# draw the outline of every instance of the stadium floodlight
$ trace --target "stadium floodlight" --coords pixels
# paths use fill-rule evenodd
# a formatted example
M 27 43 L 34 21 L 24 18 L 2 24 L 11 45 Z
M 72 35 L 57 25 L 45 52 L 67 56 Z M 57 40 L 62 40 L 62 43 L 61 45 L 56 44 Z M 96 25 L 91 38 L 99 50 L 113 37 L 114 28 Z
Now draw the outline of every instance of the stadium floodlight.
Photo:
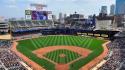
M 42 7 L 47 7 L 47 5 L 41 4 L 34 3 L 30 4 L 31 7 L 35 7 L 37 11 L 38 10 L 42 10 L 44 8 Z

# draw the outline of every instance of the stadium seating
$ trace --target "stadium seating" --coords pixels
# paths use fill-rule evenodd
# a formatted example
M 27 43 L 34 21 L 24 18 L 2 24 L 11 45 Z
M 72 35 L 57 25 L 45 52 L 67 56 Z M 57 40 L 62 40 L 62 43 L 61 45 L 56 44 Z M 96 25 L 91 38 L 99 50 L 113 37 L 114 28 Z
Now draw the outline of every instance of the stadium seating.
M 108 45 L 110 50 L 114 52 L 112 53 L 111 57 L 108 58 L 108 61 L 98 70 L 125 70 L 125 54 L 124 56 L 125 50 L 125 38 L 118 38 L 120 39 L 116 39 Z
M 0 36 L 2 34 L 3 35 L 8 33 L 8 28 L 9 26 L 7 22 L 0 22 Z
M 12 45 L 11 41 L 10 40 L 6 41 L 4 40 L 0 40 L 0 70 L 28 70 L 18 61 L 22 61 L 16 54 L 9 49 Z
M 78 29 L 89 30 L 93 30 L 95 28 L 93 28 L 89 25 L 78 23 L 71 23 L 71 26 L 69 26 L 73 29 Z
M 22 31 L 26 31 L 30 30 L 34 29 L 32 30 L 36 29 L 40 29 L 41 28 L 42 29 L 44 27 L 50 27 L 52 22 L 48 20 L 46 21 L 38 21 L 32 20 L 34 21 L 26 20 L 23 20 L 19 21 L 10 21 L 12 30 L 13 32 Z
M 9 47 L 11 46 L 11 42 L 9 41 L 0 40 L 0 48 Z
M 26 70 L 26 68 L 22 66 L 19 62 L 20 58 L 17 57 L 12 51 L 8 50 L 3 50 L 1 51 L 0 52 L 0 61 L 1 65 L 0 66 L 0 70 L 6 70 L 4 69 L 13 70 Z

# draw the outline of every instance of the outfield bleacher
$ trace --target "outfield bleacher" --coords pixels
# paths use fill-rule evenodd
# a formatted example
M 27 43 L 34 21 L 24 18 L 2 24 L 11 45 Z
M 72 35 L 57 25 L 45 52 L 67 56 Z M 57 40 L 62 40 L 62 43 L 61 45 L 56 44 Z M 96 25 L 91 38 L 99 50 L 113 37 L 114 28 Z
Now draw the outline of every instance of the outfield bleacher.
M 33 21 L 29 20 L 22 20 L 20 21 L 10 21 L 12 32 L 24 31 L 33 30 L 41 29 L 51 27 L 52 23 L 53 22 L 49 20 L 45 21 L 46 20 L 42 21 L 38 21 L 32 20 Z

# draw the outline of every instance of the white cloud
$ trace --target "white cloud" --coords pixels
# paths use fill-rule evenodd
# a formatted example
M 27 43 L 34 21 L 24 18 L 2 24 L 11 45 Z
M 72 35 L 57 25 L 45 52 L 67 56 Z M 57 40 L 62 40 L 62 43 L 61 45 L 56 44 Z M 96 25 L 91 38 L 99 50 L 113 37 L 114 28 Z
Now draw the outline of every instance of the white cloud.
M 40 3 L 45 4 L 49 1 L 47 0 L 27 0 L 28 2 L 35 3 Z
M 50 2 L 71 2 L 80 1 L 78 0 L 27 0 L 28 2 L 35 3 L 39 3 L 46 4 Z
M 55 0 L 55 2 L 75 2 L 80 0 Z
M 12 8 L 17 8 L 17 0 L 4 0 L 4 3 L 5 7 Z
M 6 7 L 11 8 L 17 8 L 17 6 L 15 5 L 6 5 Z
M 16 4 L 17 2 L 17 0 L 5 0 L 3 1 L 7 4 Z
M 115 0 L 80 0 L 82 1 L 90 3 L 100 3 L 103 4 L 101 3 L 110 4 L 114 4 L 115 2 Z

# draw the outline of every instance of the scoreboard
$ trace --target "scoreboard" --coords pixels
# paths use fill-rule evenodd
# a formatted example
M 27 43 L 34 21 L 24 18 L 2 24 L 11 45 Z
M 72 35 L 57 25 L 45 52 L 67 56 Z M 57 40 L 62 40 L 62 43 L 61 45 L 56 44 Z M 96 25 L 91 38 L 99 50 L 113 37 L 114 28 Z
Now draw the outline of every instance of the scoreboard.
M 48 13 L 49 15 L 48 11 L 42 11 L 30 10 L 25 10 L 25 18 L 31 20 L 48 20 Z

